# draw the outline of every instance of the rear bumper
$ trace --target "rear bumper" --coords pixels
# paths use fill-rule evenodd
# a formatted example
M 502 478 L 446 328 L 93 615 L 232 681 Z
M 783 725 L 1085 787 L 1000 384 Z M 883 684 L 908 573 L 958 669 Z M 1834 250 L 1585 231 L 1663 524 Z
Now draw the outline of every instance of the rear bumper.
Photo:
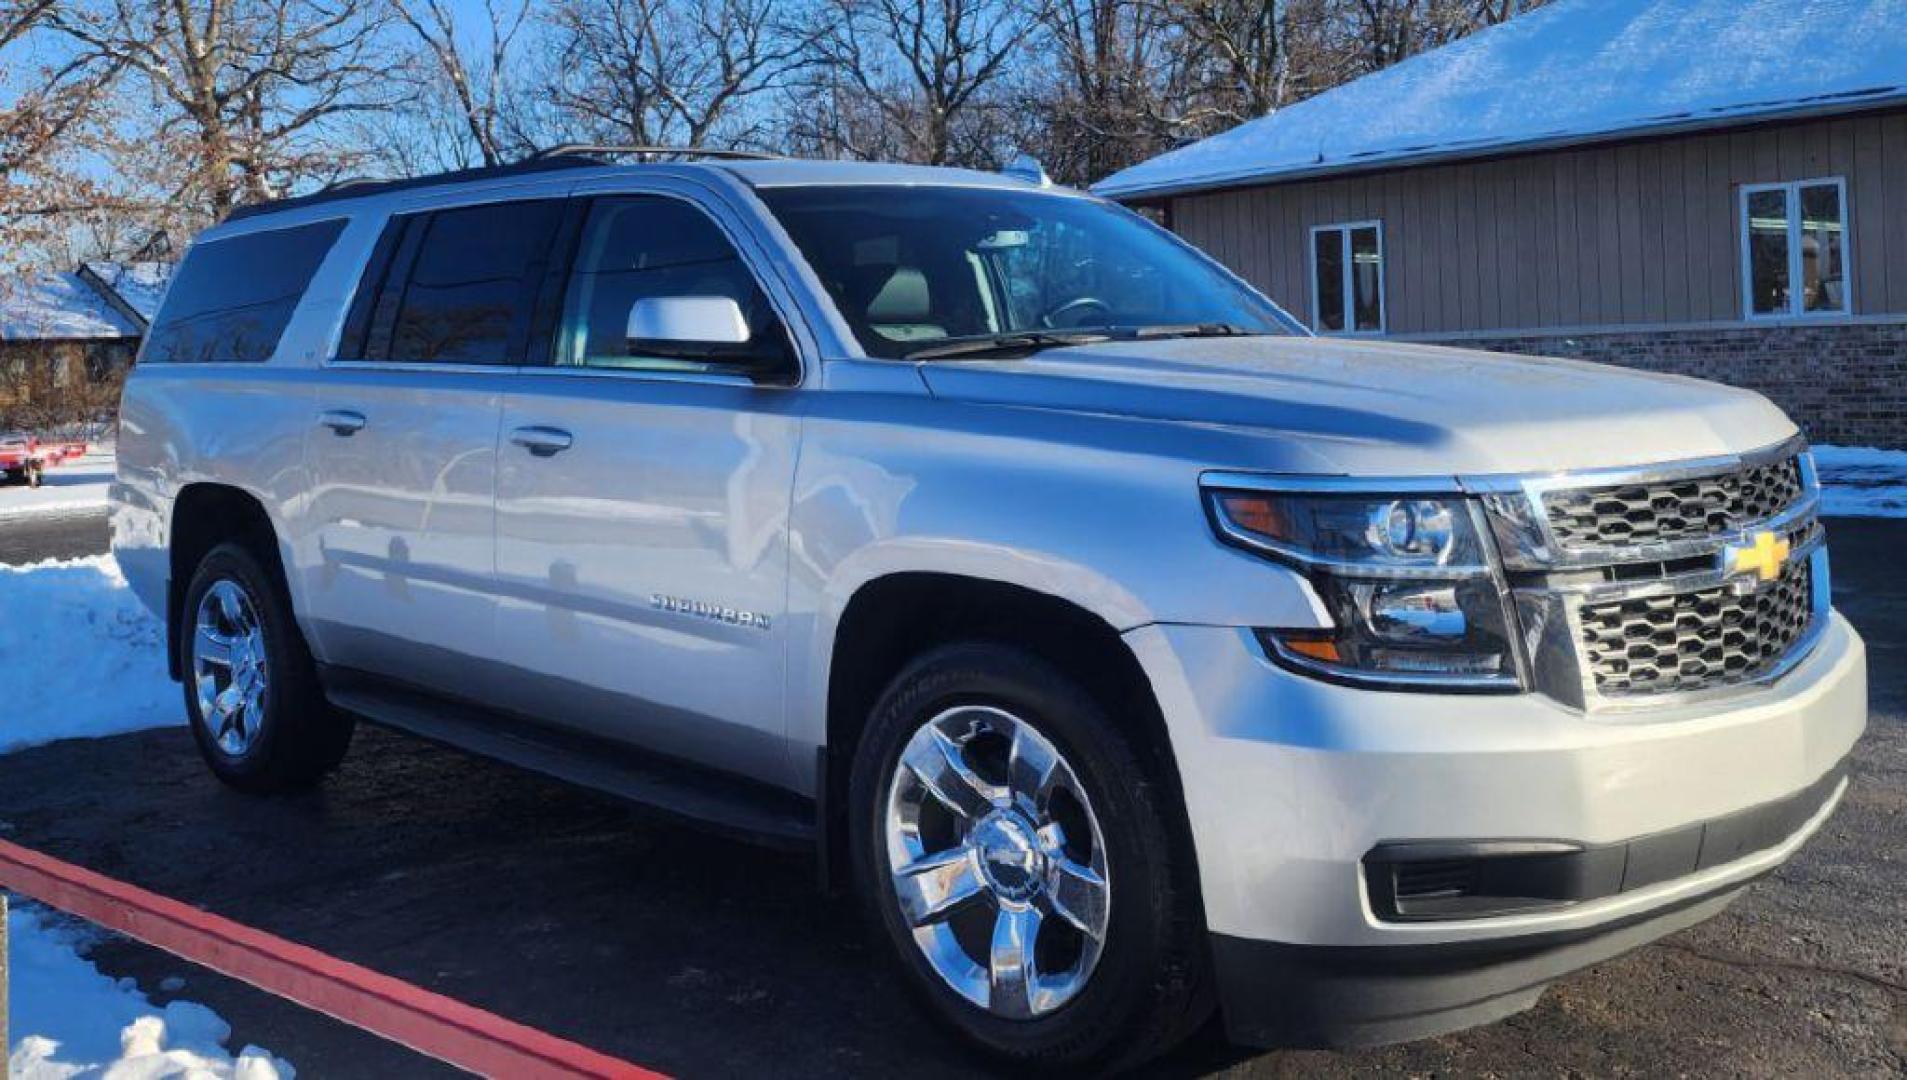
M 1585 716 L 1536 694 L 1475 696 L 1394 693 L 1334 686 L 1292 674 L 1266 661 L 1247 630 L 1151 625 L 1126 634 L 1159 696 L 1177 758 L 1229 1025 L 1243 1041 L 1347 1044 L 1396 1041 L 1468 1026 L 1529 1006 L 1546 982 L 1714 914 L 1747 882 L 1778 867 L 1822 824 L 1846 787 L 1836 774 L 1864 727 L 1867 711 L 1864 647 L 1850 626 L 1835 613 L 1811 654 L 1775 685 L 1730 700 L 1618 717 Z M 1467 851 L 1528 857 L 1511 875 L 1496 862 L 1483 877 L 1529 887 L 1478 890 L 1517 901 L 1399 910 L 1371 863 L 1405 852 L 1443 859 Z

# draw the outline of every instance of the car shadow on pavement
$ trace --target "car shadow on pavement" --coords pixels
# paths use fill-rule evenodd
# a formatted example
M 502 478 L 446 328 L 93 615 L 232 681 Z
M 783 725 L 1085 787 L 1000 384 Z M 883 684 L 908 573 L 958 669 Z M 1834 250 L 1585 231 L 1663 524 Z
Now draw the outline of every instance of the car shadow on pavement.
M 971 1074 L 978 1064 L 921 1015 L 866 938 L 850 901 L 821 895 L 812 859 L 716 837 L 524 772 L 365 726 L 344 766 L 316 793 L 288 798 L 253 798 L 223 789 L 206 772 L 186 730 L 174 729 L 56 744 L 0 758 L 0 836 L 646 1066 L 684 1075 Z M 312 1063 L 321 1075 L 347 1063 Z M 245 1036 L 270 1046 L 269 1031 Z

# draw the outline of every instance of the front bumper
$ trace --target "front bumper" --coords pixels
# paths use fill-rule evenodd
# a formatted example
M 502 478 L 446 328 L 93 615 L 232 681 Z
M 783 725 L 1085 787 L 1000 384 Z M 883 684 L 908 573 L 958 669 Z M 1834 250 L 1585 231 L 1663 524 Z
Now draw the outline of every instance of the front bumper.
M 1585 715 L 1534 694 L 1491 696 L 1393 693 L 1336 686 L 1297 676 L 1268 662 L 1247 630 L 1158 624 L 1127 634 L 1159 697 L 1181 774 L 1229 1025 L 1245 1041 L 1356 1043 L 1395 1041 L 1471 1025 L 1529 1006 L 1547 981 L 1714 914 L 1748 881 L 1779 866 L 1831 813 L 1845 782 L 1830 784 L 1814 806 L 1773 816 L 1750 811 L 1797 797 L 1839 766 L 1864 727 L 1867 712 L 1864 648 L 1852 628 L 1836 613 L 1811 654 L 1776 685 L 1721 702 L 1608 717 Z M 1520 912 L 1411 921 L 1377 913 L 1364 865 L 1373 849 L 1402 842 L 1541 841 L 1588 850 L 1667 854 L 1672 873 L 1651 872 L 1569 901 Z M 1747 820 L 1758 826 L 1723 856 L 1700 857 L 1706 823 Z M 1792 830 L 1768 847 L 1770 819 Z M 1304 1018 L 1297 1000 L 1314 1000 L 1318 1015 Z

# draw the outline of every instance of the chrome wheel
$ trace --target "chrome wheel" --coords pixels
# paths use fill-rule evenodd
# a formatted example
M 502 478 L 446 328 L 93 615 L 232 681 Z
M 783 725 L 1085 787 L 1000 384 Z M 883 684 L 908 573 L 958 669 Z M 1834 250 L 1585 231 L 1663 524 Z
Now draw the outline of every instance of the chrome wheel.
M 905 747 L 887 789 L 884 839 L 895 897 L 916 944 L 939 977 L 967 1000 L 998 1017 L 1023 1020 L 1040 1017 L 1066 1005 L 1084 989 L 1100 956 L 1108 925 L 1110 886 L 1103 835 L 1079 778 L 1051 742 L 1024 721 L 996 707 L 964 706 L 945 711 L 918 728 Z
M 255 606 L 237 582 L 222 578 L 205 591 L 197 607 L 190 653 L 199 720 L 220 750 L 233 757 L 243 756 L 255 741 L 262 723 L 269 678 L 265 638 Z

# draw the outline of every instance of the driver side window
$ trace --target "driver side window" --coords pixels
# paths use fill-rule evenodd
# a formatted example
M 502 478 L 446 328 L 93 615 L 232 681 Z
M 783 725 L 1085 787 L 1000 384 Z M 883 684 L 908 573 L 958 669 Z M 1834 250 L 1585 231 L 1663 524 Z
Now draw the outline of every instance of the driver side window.
M 555 361 L 560 366 L 684 372 L 731 371 L 740 366 L 759 368 L 781 362 L 793 366 L 793 354 L 784 327 L 737 251 L 714 222 L 693 205 L 666 197 L 632 196 L 597 199 L 590 203 L 566 289 Z M 631 313 L 640 301 L 695 297 L 703 301 L 732 301 L 747 329 L 746 342 L 697 344 L 631 338 Z

